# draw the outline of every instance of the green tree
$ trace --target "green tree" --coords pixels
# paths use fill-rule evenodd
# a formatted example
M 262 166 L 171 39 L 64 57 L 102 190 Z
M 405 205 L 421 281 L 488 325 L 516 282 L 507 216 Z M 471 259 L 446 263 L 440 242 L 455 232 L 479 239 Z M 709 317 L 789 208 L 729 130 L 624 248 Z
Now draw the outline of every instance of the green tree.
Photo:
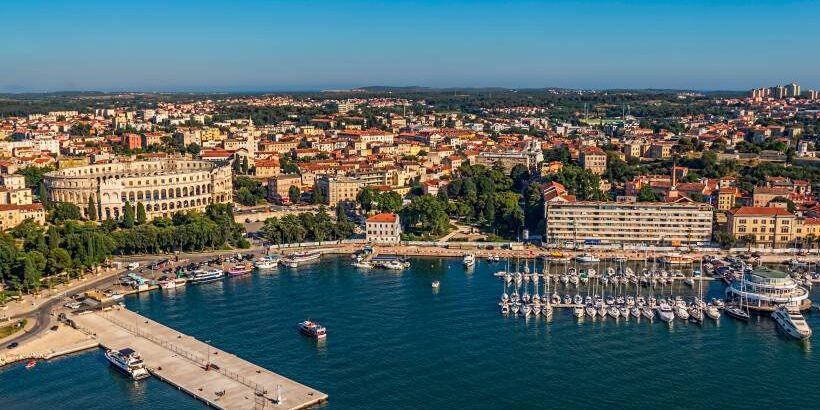
M 71 203 L 59 202 L 53 204 L 48 216 L 48 221 L 55 224 L 61 224 L 68 220 L 79 220 L 82 216 L 80 208 Z
M 124 208 L 122 224 L 124 228 L 132 228 L 135 224 L 135 214 L 133 206 L 131 205 L 129 201 L 126 201 Z
M 521 164 L 516 164 L 511 170 L 510 177 L 513 182 L 513 190 L 520 191 L 523 187 L 524 182 L 530 178 L 530 173 L 528 169 L 525 165 Z
M 137 225 L 143 225 L 147 222 L 147 218 L 146 211 L 144 204 L 142 202 L 138 202 L 137 206 L 136 221 Z
M 314 188 L 311 193 L 311 203 L 314 204 L 319 204 L 323 203 L 325 199 L 324 198 L 322 194 L 320 189 L 317 188 L 319 187 L 314 187 Z
M 637 201 L 642 202 L 655 202 L 659 201 L 658 195 L 656 195 L 649 184 L 643 184 L 641 187 L 637 196 Z
M 96 221 L 98 216 L 96 202 L 93 195 L 92 195 L 90 196 L 89 197 L 86 212 L 88 219 L 92 221 Z
M 402 206 L 402 200 L 401 195 L 394 191 L 386 191 L 388 192 L 381 193 L 378 197 L 378 207 L 381 212 L 385 212 L 394 213 L 398 212 Z
M 291 185 L 288 191 L 288 197 L 290 201 L 290 203 L 295 204 L 299 203 L 299 199 L 301 194 L 299 188 L 294 185 Z
M 439 236 L 445 234 L 449 231 L 449 219 L 445 210 L 444 205 L 431 195 L 426 194 L 414 198 L 410 203 L 402 209 L 402 219 L 407 226 L 421 230 L 421 231 L 435 236 Z
M 365 187 L 357 193 L 356 200 L 360 207 L 366 212 L 370 212 L 372 208 L 373 203 L 376 199 L 376 193 L 369 187 Z

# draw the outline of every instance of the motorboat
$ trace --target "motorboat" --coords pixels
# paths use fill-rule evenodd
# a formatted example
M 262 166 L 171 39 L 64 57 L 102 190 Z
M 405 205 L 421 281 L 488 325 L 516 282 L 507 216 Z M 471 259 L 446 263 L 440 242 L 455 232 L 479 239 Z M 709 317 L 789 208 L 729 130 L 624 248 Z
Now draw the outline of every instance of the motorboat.
M 705 315 L 714 320 L 718 320 L 720 317 L 720 310 L 714 305 L 708 305 L 705 309 Z
M 641 316 L 641 312 L 640 308 L 636 307 L 632 307 L 631 309 L 630 307 L 630 314 L 636 318 L 638 318 Z
M 584 263 L 591 263 L 600 262 L 600 258 L 588 253 L 583 253 L 581 254 L 576 256 L 575 258 L 577 262 Z
M 475 265 L 475 260 L 476 262 L 475 255 L 472 253 L 465 253 L 462 261 L 464 266 L 467 267 L 471 267 Z
M 311 337 L 315 339 L 322 339 L 326 338 L 326 328 L 322 326 L 317 323 L 307 320 L 299 323 L 298 327 L 301 333 L 307 336 Z
M 591 303 L 586 305 L 585 310 L 586 315 L 592 318 L 596 317 L 597 313 L 597 311 L 595 307 Z
M 553 308 L 551 304 L 547 303 L 542 305 L 542 316 L 547 317 L 551 317 L 553 313 Z
M 269 256 L 265 256 L 258 259 L 254 262 L 254 267 L 260 270 L 270 270 L 275 268 L 278 266 L 279 260 L 278 258 L 274 258 Z
M 432 286 L 433 289 L 438 289 L 440 286 L 440 282 L 438 280 L 434 280 L 436 281 L 433 281 L 431 286 Z M 506 293 L 504 293 L 504 296 L 506 296 Z M 502 299 L 503 301 L 503 296 Z
M 309 250 L 307 251 L 303 251 L 291 253 L 287 255 L 282 259 L 282 263 L 286 266 L 292 268 L 296 268 L 300 264 L 301 264 L 321 259 L 321 251 Z
M 572 302 L 572 297 L 568 294 L 564 296 L 563 303 L 566 304 L 571 304 Z
M 703 323 L 704 319 L 704 313 L 703 309 L 699 306 L 692 306 L 688 311 L 689 316 L 689 320 L 696 323 Z
M 120 350 L 116 350 L 110 349 L 105 352 L 105 357 L 115 368 L 128 375 L 134 380 L 140 380 L 150 377 L 150 374 L 146 368 L 145 364 L 137 352 L 130 348 L 125 348 Z
M 661 320 L 668 322 L 673 322 L 675 315 L 671 306 L 663 299 L 659 304 L 658 310 L 658 314 Z
M 159 282 L 160 287 L 165 290 L 169 290 L 179 288 L 185 286 L 188 280 L 183 277 L 178 278 L 170 279 L 163 281 Z
M 254 266 L 248 263 L 243 264 L 237 264 L 231 267 L 228 271 L 228 275 L 232 277 L 243 276 L 248 274 L 252 272 L 253 267 Z
M 576 305 L 584 304 L 583 303 L 583 297 L 579 295 L 576 295 L 573 299 L 573 303 Z
M 351 264 L 353 266 L 360 269 L 369 269 L 374 267 L 372 263 L 367 261 L 358 261 Z
M 620 310 L 615 306 L 610 306 L 607 310 L 607 314 L 608 314 L 614 318 L 616 318 L 616 319 L 620 317 Z
M 812 331 L 805 320 L 805 318 L 796 309 L 790 310 L 785 306 L 778 306 L 772 314 L 772 316 L 781 328 L 790 336 L 800 340 L 808 339 L 812 335 Z

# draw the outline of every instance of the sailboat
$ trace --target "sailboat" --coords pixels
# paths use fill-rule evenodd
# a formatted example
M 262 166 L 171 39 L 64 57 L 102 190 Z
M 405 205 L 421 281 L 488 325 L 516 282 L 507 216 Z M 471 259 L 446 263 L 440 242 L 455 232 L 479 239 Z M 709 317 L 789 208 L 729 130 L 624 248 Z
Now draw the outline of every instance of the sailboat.
M 699 286 L 698 288 L 699 292 L 698 297 L 689 310 L 690 320 L 691 321 L 699 324 L 704 322 L 703 297 L 703 281 L 701 277 L 699 281 L 698 280 Z M 703 265 L 701 257 L 700 266 L 700 270 L 697 272 L 702 272 Z M 692 276 L 694 279 L 694 272 L 693 270 Z
M 743 300 L 745 293 L 745 265 L 741 272 L 740 278 L 741 284 L 741 293 L 738 305 L 730 305 L 725 307 L 725 311 L 727 315 L 741 321 L 750 321 L 750 316 L 747 310 L 744 310 L 743 305 Z

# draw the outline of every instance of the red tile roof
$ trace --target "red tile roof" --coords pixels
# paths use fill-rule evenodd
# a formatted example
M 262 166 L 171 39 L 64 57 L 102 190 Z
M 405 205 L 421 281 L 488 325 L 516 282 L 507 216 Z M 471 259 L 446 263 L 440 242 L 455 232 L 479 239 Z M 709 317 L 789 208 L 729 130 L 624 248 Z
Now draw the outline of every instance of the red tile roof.
M 397 219 L 396 215 L 392 213 L 382 213 L 369 217 L 365 222 L 378 222 L 395 223 Z
M 795 216 L 789 212 L 785 209 L 776 207 L 742 207 L 732 212 L 734 216 Z

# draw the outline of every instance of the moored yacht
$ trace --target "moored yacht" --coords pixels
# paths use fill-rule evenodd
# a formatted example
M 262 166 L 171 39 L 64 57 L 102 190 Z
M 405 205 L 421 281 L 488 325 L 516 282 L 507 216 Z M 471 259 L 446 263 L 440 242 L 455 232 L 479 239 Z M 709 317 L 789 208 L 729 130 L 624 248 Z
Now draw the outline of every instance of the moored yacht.
M 469 252 L 464 254 L 462 262 L 465 267 L 471 267 L 475 265 L 475 255 L 472 253 L 470 253 Z
M 293 268 L 297 268 L 299 264 L 301 264 L 321 259 L 321 252 L 317 251 L 301 251 L 299 252 L 295 252 L 287 255 L 282 259 L 282 263 L 286 266 Z
M 212 282 L 222 279 L 224 272 L 220 269 L 211 269 L 207 270 L 197 270 L 193 271 L 188 282 L 192 284 L 200 284 Z
M 108 361 L 119 370 L 130 376 L 133 380 L 140 380 L 149 377 L 150 374 L 140 356 L 137 352 L 129 348 L 118 350 L 108 350 L 105 352 L 105 356 Z
M 658 314 L 661 319 L 666 322 L 673 322 L 675 315 L 671 306 L 663 299 L 659 304 L 658 310 Z
M 801 340 L 809 338 L 812 334 L 812 330 L 808 325 L 804 318 L 798 311 L 794 310 L 790 311 L 788 307 L 784 306 L 779 306 L 772 314 L 772 316 L 781 328 L 790 336 Z
M 257 259 L 254 263 L 254 267 L 260 270 L 269 270 L 275 268 L 279 264 L 279 259 L 271 256 L 265 256 Z
M 589 263 L 600 262 L 600 258 L 588 253 L 583 253 L 575 257 L 576 261 L 583 263 Z

